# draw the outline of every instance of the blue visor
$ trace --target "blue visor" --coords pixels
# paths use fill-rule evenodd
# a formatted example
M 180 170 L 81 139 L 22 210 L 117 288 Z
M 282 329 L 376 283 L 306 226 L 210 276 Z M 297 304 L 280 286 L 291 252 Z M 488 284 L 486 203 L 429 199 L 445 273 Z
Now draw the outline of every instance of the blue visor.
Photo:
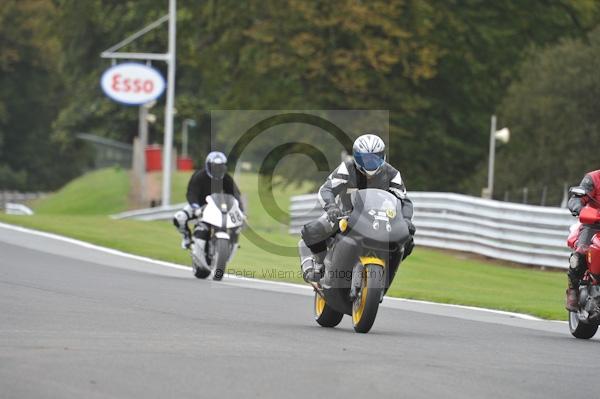
M 373 171 L 378 169 L 384 162 L 385 157 L 383 152 L 377 153 L 364 153 L 354 152 L 353 155 L 356 163 L 364 169 L 368 171 Z

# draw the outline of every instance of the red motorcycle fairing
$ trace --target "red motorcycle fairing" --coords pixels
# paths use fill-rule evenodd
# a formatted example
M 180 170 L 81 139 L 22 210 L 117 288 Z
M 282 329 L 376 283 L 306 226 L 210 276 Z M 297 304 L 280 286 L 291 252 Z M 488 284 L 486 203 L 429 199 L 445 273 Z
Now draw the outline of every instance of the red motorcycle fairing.
M 600 276 L 600 233 L 595 235 L 589 248 L 587 255 L 588 270 L 595 276 Z
M 574 250 L 577 248 L 577 243 L 582 228 L 584 224 L 595 224 L 600 223 L 600 210 L 590 205 L 586 205 L 579 214 L 579 221 L 571 226 L 569 235 L 567 239 L 567 243 L 568 247 Z
M 581 211 L 579 215 L 579 219 L 580 223 L 585 224 L 594 224 L 600 221 L 600 209 L 596 209 L 596 208 L 588 205 L 584 207 Z

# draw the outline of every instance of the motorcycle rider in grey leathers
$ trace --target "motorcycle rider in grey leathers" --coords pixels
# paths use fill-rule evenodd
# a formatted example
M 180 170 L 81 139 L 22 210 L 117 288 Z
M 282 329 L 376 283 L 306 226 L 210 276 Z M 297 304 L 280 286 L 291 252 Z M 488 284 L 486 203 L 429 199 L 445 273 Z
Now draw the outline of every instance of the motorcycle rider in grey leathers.
M 315 243 L 313 239 L 307 240 L 306 234 L 308 223 L 302 231 L 302 240 L 298 243 L 303 279 L 308 282 L 317 282 L 323 277 L 324 269 L 323 262 L 325 258 L 327 246 L 327 239 L 336 233 L 338 220 L 345 212 L 352 209 L 349 192 L 358 189 L 375 188 L 389 191 L 402 202 L 402 215 L 408 225 L 411 238 L 404 248 L 404 258 L 410 254 L 414 246 L 413 236 L 416 230 L 412 222 L 413 212 L 413 205 L 407 194 L 400 172 L 385 161 L 385 144 L 381 138 L 373 134 L 364 134 L 356 139 L 353 146 L 352 160 L 343 162 L 330 174 L 325 182 L 319 189 L 318 198 L 325 212 L 319 219 L 324 225 L 327 221 L 331 227 L 330 235 Z

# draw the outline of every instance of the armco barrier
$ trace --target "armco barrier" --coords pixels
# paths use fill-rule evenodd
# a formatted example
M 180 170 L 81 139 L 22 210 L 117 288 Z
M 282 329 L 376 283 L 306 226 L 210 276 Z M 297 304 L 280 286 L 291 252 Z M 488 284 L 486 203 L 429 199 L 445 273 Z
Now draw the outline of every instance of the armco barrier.
M 411 192 L 410 197 L 415 207 L 414 222 L 417 228 L 415 239 L 417 245 L 471 252 L 498 259 L 524 264 L 563 268 L 568 266 L 569 251 L 565 245 L 570 225 L 576 221 L 566 209 L 517 204 L 483 199 L 459 194 L 447 193 Z M 292 197 L 290 208 L 291 219 L 289 232 L 293 234 L 298 234 L 303 224 L 317 217 L 323 212 L 315 194 Z
M 111 216 L 111 218 L 116 219 L 132 219 L 137 220 L 148 221 L 163 220 L 172 219 L 175 213 L 176 212 L 184 207 L 186 203 L 182 203 L 164 207 L 158 207 L 136 210 L 129 211 L 116 214 Z
M 12 191 L 0 190 L 0 209 L 5 208 L 7 203 L 17 204 L 21 204 L 44 197 L 48 195 L 47 193 L 37 192 L 29 192 L 21 193 L 23 192 Z
M 175 213 L 183 208 L 187 203 L 180 203 L 164 207 L 160 206 L 158 207 L 150 208 L 128 211 L 117 214 L 111 215 L 111 219 L 130 219 L 146 221 L 164 220 L 168 220 L 172 219 Z M 242 195 L 241 199 L 243 207 L 247 212 L 248 206 L 246 197 Z
M 30 216 L 34 214 L 34 213 L 30 208 L 25 205 L 21 204 L 10 203 L 6 203 L 5 206 L 5 210 L 6 214 L 13 215 L 25 215 Z

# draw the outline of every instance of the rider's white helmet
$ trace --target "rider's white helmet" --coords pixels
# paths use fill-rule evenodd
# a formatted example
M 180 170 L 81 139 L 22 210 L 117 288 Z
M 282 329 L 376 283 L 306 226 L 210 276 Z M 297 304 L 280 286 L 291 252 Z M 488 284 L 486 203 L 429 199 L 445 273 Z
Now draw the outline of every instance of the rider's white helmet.
M 373 134 L 365 134 L 356 139 L 353 145 L 353 158 L 357 169 L 368 176 L 373 176 L 377 174 L 381 171 L 386 159 L 385 152 L 385 144 L 381 138 Z

